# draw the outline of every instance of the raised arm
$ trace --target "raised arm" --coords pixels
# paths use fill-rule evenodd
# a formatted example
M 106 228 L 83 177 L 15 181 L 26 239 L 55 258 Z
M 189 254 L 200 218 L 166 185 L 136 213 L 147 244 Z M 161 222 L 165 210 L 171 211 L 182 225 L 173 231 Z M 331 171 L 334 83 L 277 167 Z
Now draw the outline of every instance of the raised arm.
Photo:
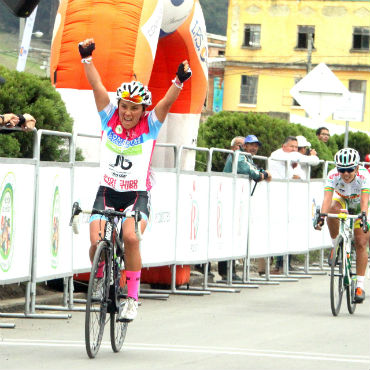
M 102 82 L 99 74 L 96 68 L 93 63 L 92 57 L 92 53 L 95 48 L 95 44 L 92 38 L 79 43 L 79 50 L 81 57 L 81 62 L 83 63 L 84 67 L 85 74 L 93 90 L 96 105 L 98 112 L 102 110 L 108 105 L 110 100 L 107 91 Z
M 165 119 L 172 105 L 176 100 L 180 94 L 184 82 L 190 78 L 192 73 L 189 64 L 187 60 L 186 60 L 180 64 L 175 78 L 172 82 L 172 84 L 167 91 L 165 95 L 157 104 L 154 109 L 157 117 L 160 122 L 164 122 Z

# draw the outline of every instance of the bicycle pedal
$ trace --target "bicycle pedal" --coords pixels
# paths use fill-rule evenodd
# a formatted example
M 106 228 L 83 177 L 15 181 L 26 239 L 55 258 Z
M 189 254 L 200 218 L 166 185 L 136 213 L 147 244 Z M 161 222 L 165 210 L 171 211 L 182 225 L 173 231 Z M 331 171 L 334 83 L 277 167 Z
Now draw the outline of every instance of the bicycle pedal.
M 125 318 L 121 318 L 121 319 L 117 317 L 116 322 L 130 323 L 132 321 L 134 320 L 130 320 Z

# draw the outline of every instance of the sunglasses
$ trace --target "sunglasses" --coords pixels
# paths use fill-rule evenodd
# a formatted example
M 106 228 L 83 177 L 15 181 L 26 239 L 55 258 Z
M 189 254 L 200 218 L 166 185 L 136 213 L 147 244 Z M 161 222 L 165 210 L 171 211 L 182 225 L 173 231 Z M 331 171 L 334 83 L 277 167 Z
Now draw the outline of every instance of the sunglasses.
M 352 167 L 353 168 L 340 168 L 336 169 L 339 171 L 337 172 L 343 173 L 347 172 L 350 173 L 354 172 L 356 168 Z
M 143 100 L 143 97 L 139 95 L 136 95 L 132 97 L 130 97 L 130 93 L 126 91 L 123 91 L 121 94 L 121 98 L 124 100 L 132 102 L 136 104 L 141 104 Z

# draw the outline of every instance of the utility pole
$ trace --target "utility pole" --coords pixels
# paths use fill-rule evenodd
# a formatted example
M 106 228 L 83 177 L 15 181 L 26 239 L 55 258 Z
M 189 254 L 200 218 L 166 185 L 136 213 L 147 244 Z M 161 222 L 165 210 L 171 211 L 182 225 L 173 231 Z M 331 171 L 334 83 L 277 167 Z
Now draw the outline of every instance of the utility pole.
M 312 69 L 312 56 L 313 40 L 313 36 L 312 32 L 309 32 L 308 35 L 307 55 L 307 75 Z

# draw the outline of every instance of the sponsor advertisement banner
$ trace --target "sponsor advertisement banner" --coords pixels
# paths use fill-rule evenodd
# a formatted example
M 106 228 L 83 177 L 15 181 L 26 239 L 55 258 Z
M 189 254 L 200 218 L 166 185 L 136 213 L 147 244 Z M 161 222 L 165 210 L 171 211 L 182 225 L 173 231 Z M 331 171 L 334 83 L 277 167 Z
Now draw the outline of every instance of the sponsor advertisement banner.
M 77 201 L 83 210 L 91 210 L 96 197 L 99 185 L 99 167 L 82 167 L 76 166 L 74 170 L 74 178 L 73 201 L 72 203 Z M 78 218 L 78 224 L 79 234 L 73 234 L 73 272 L 83 272 L 90 271 L 91 267 L 91 263 L 89 257 L 90 238 L 89 225 L 90 216 L 86 215 L 80 214 Z
M 71 187 L 70 168 L 65 168 L 39 167 L 39 188 L 38 221 L 36 226 L 37 238 L 37 246 L 36 280 L 40 281 L 64 274 L 72 273 L 72 235 L 69 223 L 71 211 Z
M 247 251 L 248 231 L 248 221 L 249 195 L 251 190 L 250 185 L 250 181 L 246 179 L 237 178 L 235 186 L 235 201 L 233 223 L 233 235 L 234 237 L 232 245 L 232 252 L 233 256 L 241 257 L 246 256 Z
M 293 181 L 289 183 L 289 196 L 288 200 L 289 204 L 288 219 L 288 226 L 289 230 L 288 237 L 288 252 L 306 252 L 308 249 L 309 216 L 308 195 L 308 183 L 304 182 L 297 182 Z
M 192 262 L 205 261 L 207 258 L 208 232 L 208 210 L 209 178 L 205 176 L 190 175 L 182 173 L 179 177 L 178 219 L 176 251 L 176 262 Z
M 0 270 L 0 283 L 5 283 L 13 280 L 20 281 L 29 280 L 31 273 L 31 265 L 33 236 L 34 190 L 34 165 L 12 164 L 0 164 Z
M 234 193 L 233 180 L 231 177 L 211 176 L 210 181 L 210 197 L 209 230 L 208 258 L 213 259 L 224 257 L 229 257 L 232 255 L 233 235 L 234 201 Z
M 174 263 L 175 259 L 175 244 L 176 222 L 176 173 L 171 173 L 159 172 L 155 174 L 155 181 L 151 193 L 150 218 L 141 243 L 141 250 L 143 266 L 148 266 L 170 264 Z
M 273 183 L 269 183 L 270 189 L 264 180 L 256 184 L 257 185 L 252 196 L 250 198 L 250 221 L 249 230 L 250 234 L 249 241 L 249 254 L 251 258 L 258 256 L 268 255 L 277 243 L 271 243 L 270 234 L 271 236 L 270 230 L 274 223 L 280 221 L 274 219 L 272 223 L 269 217 L 269 199 L 271 199 L 271 194 L 275 195 Z M 281 183 L 276 183 L 279 187 L 278 192 L 282 190 L 280 187 Z M 284 221 L 279 225 L 279 229 L 281 229 Z M 252 189 L 255 183 L 252 181 Z M 279 244 L 281 239 L 279 235 Z

